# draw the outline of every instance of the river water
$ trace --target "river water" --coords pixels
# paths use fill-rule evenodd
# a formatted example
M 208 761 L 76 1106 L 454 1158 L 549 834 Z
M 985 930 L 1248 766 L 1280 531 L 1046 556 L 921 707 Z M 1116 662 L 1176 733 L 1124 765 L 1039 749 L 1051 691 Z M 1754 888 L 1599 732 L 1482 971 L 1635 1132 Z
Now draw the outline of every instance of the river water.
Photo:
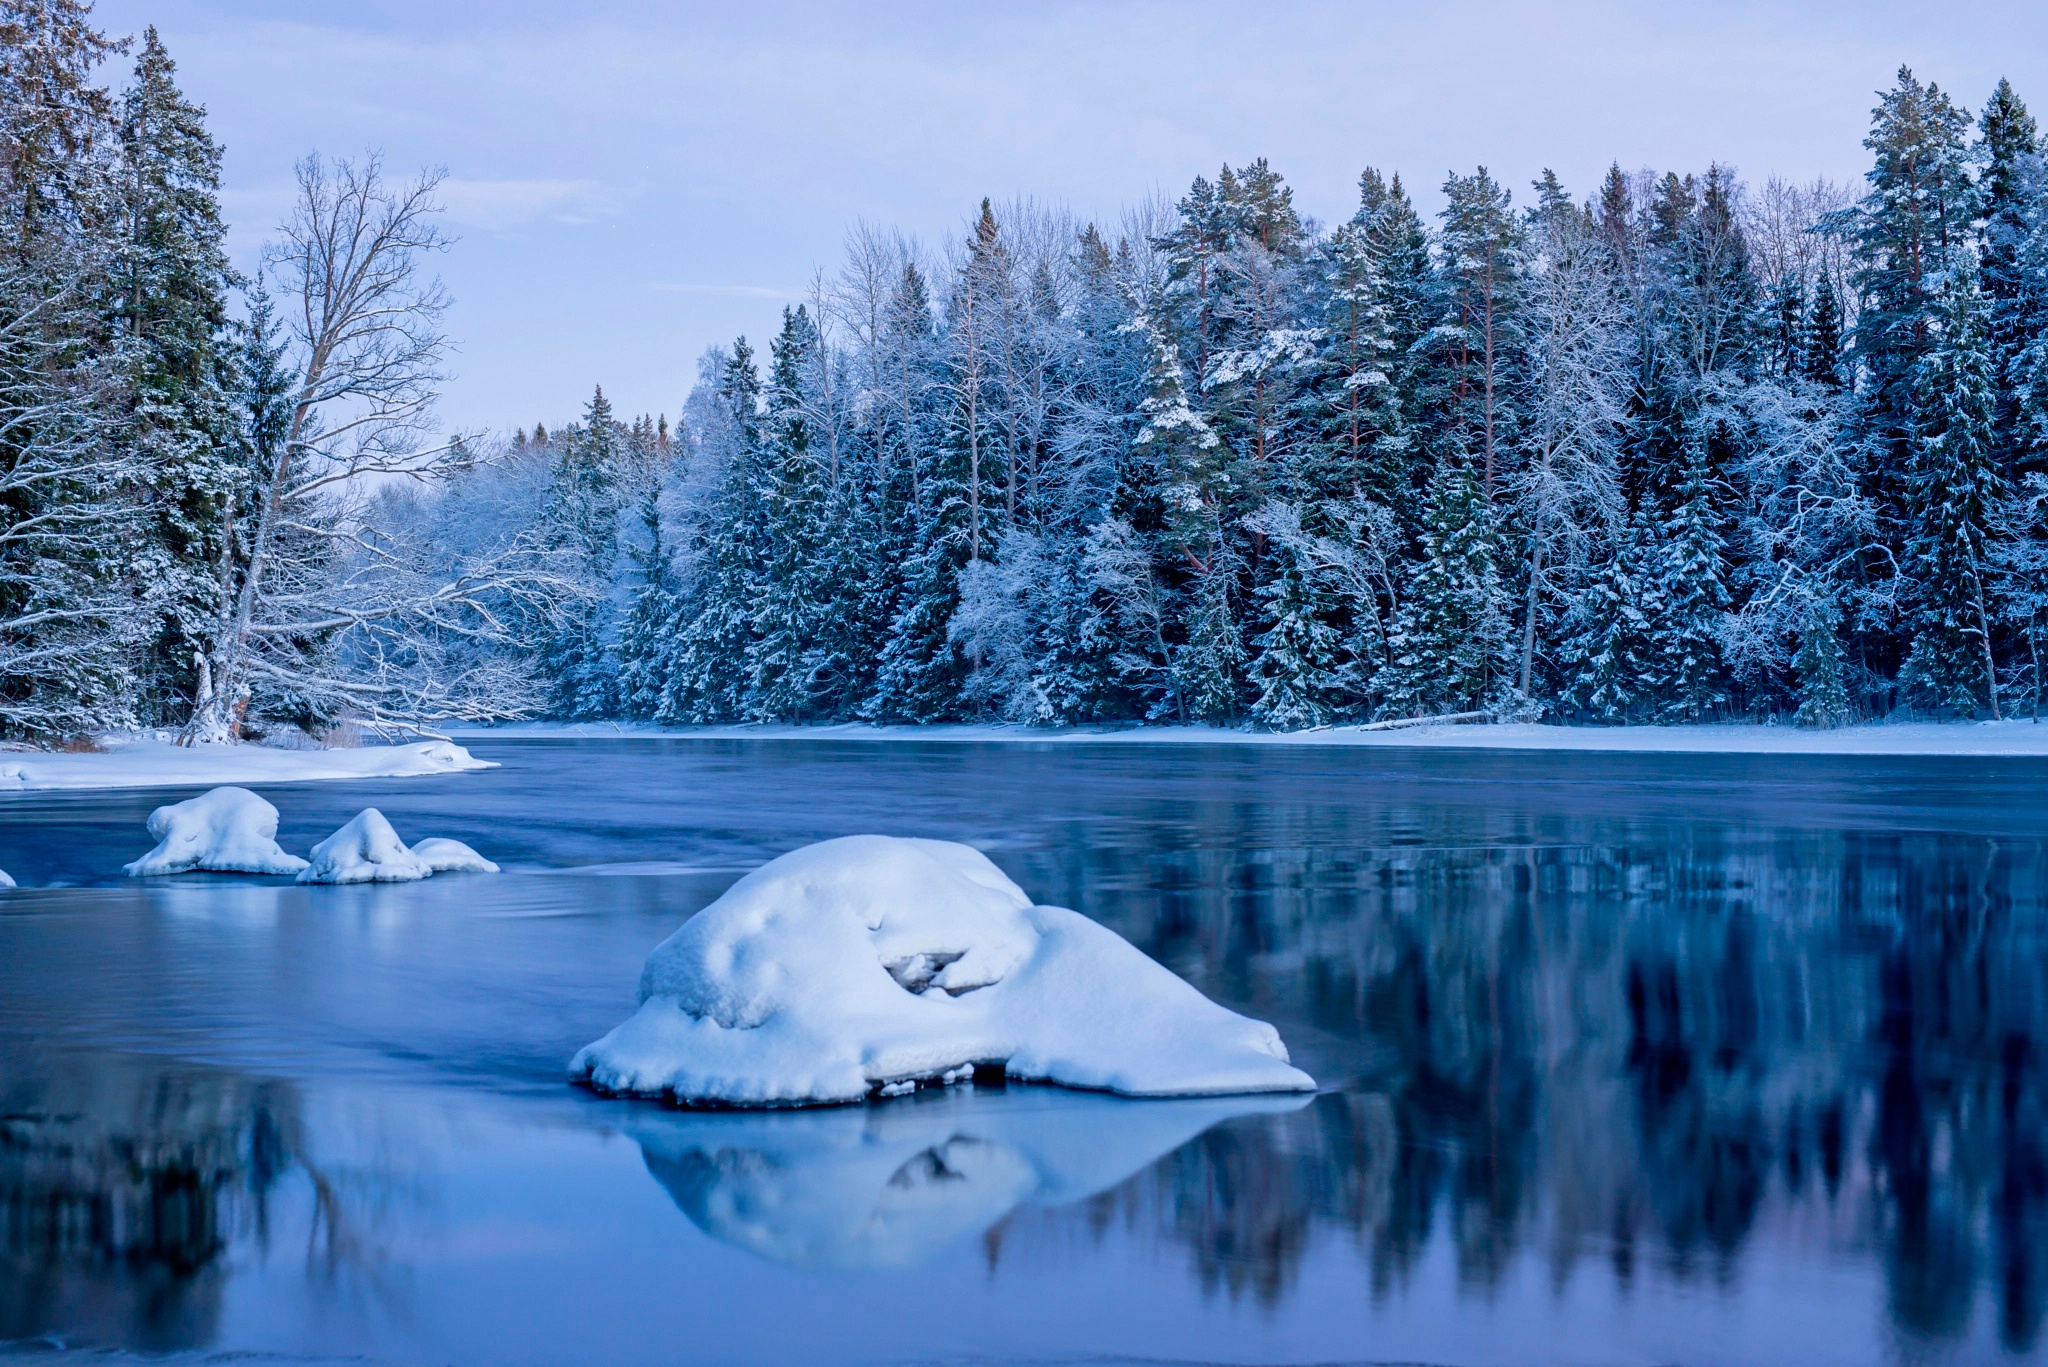
M 386 1363 L 1978 1363 L 2042 1358 L 2048 1320 L 2048 761 L 1612 755 L 1241 747 L 632 739 L 478 741 L 500 769 L 458 777 L 265 787 L 297 852 L 372 804 L 407 837 L 455 836 L 502 863 L 504 874 L 339 890 L 207 875 L 131 884 L 118 867 L 147 848 L 147 812 L 191 790 L 0 797 L 0 862 L 26 886 L 0 904 L 0 1359 L 157 1355 Z M 704 1114 L 590 1096 L 562 1080 L 569 1055 L 628 1014 L 644 953 L 745 869 L 806 841 L 863 830 L 952 838 L 979 845 L 1034 896 L 1100 918 L 1220 1001 L 1273 1022 L 1323 1089 L 1312 1098 L 1143 1102 L 1014 1085 L 806 1113 Z

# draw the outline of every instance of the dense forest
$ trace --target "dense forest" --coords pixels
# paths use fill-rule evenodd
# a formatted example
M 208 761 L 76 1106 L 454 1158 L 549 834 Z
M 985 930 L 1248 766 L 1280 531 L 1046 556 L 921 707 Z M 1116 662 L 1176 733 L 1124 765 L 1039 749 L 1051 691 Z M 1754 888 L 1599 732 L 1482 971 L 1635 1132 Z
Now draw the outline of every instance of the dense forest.
M 1432 220 L 1393 173 L 1366 168 L 1350 218 L 1318 225 L 1263 158 L 1097 223 L 1034 202 L 983 203 L 960 240 L 933 245 L 864 225 L 760 354 L 744 339 L 706 354 L 678 419 L 615 415 L 600 389 L 571 422 L 443 438 L 431 419 L 444 356 L 432 177 L 392 184 L 374 161 L 301 164 L 299 205 L 250 279 L 222 253 L 218 151 L 154 32 L 141 38 L 124 88 L 95 84 L 117 52 L 76 2 L 0 4 L 0 726 L 43 738 L 142 723 L 196 738 L 530 715 L 709 721 L 1202 722 L 1279 729 L 1451 713 L 1609 723 L 1775 716 L 1818 727 L 1883 716 L 2036 716 L 2048 626 L 2048 168 L 2037 124 L 2003 81 L 1975 117 L 1903 68 L 1872 112 L 1864 187 L 1619 168 L 1582 198 L 1547 172 L 1522 196 L 1482 169 L 1447 176 Z

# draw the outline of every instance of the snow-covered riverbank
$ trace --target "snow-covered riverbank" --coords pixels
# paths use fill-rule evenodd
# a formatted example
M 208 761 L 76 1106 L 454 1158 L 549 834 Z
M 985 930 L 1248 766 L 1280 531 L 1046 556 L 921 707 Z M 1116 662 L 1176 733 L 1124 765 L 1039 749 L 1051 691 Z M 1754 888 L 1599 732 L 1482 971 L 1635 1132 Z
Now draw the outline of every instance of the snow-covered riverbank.
M 1739 723 L 1677 726 L 1577 727 L 1538 724 L 1426 725 L 1389 729 L 1343 726 L 1293 733 L 1260 733 L 1202 726 L 1050 729 L 997 725 L 876 726 L 869 725 L 789 726 L 776 725 L 667 728 L 627 723 L 533 723 L 455 732 L 467 738 L 506 737 L 842 740 L 961 742 L 1280 745 L 1547 750 L 1595 752 L 1868 755 L 2048 756 L 2048 726 L 2022 720 L 1991 723 L 1897 723 L 1812 731 L 1789 726 Z
M 412 776 L 451 773 L 495 767 L 470 755 L 463 746 L 447 741 L 325 750 L 285 750 L 245 744 L 181 747 L 151 739 L 110 741 L 103 752 L 75 753 L 16 750 L 0 751 L 0 794 L 11 791 L 269 783 Z

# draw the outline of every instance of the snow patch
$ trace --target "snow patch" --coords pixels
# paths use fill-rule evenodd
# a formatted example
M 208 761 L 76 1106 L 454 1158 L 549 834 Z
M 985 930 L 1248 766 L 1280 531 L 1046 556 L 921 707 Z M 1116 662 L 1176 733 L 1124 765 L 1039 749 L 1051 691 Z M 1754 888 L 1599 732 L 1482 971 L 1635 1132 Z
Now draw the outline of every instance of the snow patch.
M 428 877 L 433 871 L 413 854 L 377 808 L 367 808 L 313 848 L 311 861 L 298 876 L 299 883 L 343 884 L 375 882 L 414 881 Z
M 410 853 L 427 867 L 430 873 L 457 872 L 498 873 L 499 866 L 483 857 L 465 843 L 448 838 L 430 837 L 421 840 L 412 845 Z
M 107 737 L 103 753 L 8 752 L 0 760 L 0 790 L 97 789 L 213 784 L 247 784 L 439 774 L 491 768 L 496 764 L 474 758 L 462 746 L 445 740 L 333 750 L 290 750 L 251 744 L 181 746 L 151 738 Z
M 236 872 L 258 874 L 294 874 L 307 867 L 307 862 L 282 850 L 276 842 L 279 814 L 273 805 L 244 787 L 224 786 L 188 800 L 159 807 L 148 818 L 147 831 L 160 842 L 150 852 L 124 867 L 130 877 L 158 876 L 193 871 Z
M 15 880 L 3 870 L 0 870 L 0 889 L 10 889 L 16 886 Z
M 788 853 L 747 875 L 653 950 L 641 975 L 639 1012 L 574 1058 L 571 1075 L 609 1094 L 670 1095 L 682 1103 L 778 1106 L 849 1102 L 970 1076 L 974 1065 L 1002 1065 L 1011 1077 L 1139 1096 L 1190 1096 L 1310 1090 L 1314 1081 L 1293 1066 L 1275 1029 L 1215 1004 L 1106 927 L 1064 908 L 1037 906 L 979 851 L 949 842 L 868 835 L 831 840 Z
M 312 861 L 298 874 L 298 882 L 310 884 L 345 884 L 416 881 L 442 871 L 498 873 L 498 867 L 462 842 L 443 838 L 427 838 L 409 848 L 378 809 L 368 807 L 312 849 Z

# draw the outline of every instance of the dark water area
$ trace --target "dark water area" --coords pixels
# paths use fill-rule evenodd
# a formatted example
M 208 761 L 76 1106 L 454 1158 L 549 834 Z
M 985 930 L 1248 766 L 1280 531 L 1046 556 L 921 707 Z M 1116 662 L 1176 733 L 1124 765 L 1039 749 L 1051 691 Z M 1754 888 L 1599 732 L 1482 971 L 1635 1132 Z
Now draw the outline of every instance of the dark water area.
M 0 1360 L 236 1359 L 392 1363 L 1977 1363 L 2048 1359 L 2048 761 L 1556 754 L 1242 747 L 688 740 L 480 740 L 496 771 L 442 778 L 263 787 L 295 852 L 373 804 L 408 838 L 455 836 L 505 865 L 505 873 L 346 889 L 217 876 L 126 881 L 150 809 L 194 790 L 0 796 L 0 861 L 25 887 L 0 896 Z M 809 840 L 867 830 L 970 841 L 1034 896 L 1098 917 L 1223 1003 L 1273 1022 L 1323 1088 L 1312 1098 L 1138 1102 L 1047 1088 L 987 1087 L 807 1113 L 703 1114 L 593 1097 L 563 1082 L 568 1056 L 628 1014 L 645 952 L 750 866 Z

